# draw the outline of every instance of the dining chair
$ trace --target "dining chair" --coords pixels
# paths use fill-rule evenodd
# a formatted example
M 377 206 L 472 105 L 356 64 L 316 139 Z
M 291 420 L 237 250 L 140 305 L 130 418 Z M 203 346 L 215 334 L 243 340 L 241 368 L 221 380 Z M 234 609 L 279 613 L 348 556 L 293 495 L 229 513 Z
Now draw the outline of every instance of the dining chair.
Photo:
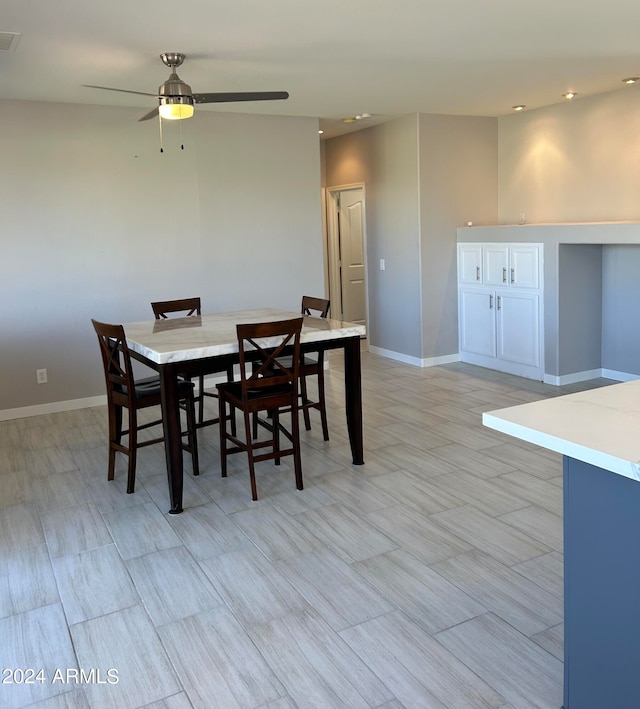
M 324 441 L 328 441 L 329 437 L 325 397 L 324 360 L 324 349 L 320 347 L 312 352 L 301 355 L 299 365 L 299 375 L 300 379 L 299 392 L 301 402 L 299 408 L 302 411 L 306 430 L 311 430 L 310 409 L 319 410 Z M 330 307 L 330 300 L 309 296 L 302 296 L 301 311 L 303 315 L 327 318 Z M 316 402 L 308 397 L 307 377 L 316 377 L 318 393 L 318 398 Z M 281 362 L 286 366 L 291 367 L 291 357 L 284 357 Z M 254 436 L 256 432 L 257 420 L 254 420 Z
M 303 490 L 299 432 L 299 377 L 300 337 L 303 321 L 302 317 L 290 320 L 251 324 L 240 324 L 236 325 L 239 353 L 240 381 L 217 384 L 219 400 L 221 470 L 223 478 L 227 476 L 227 458 L 230 453 L 247 452 L 251 485 L 252 499 L 258 500 L 255 473 L 255 462 L 273 459 L 277 466 L 283 456 L 293 455 L 296 486 L 298 490 Z M 226 430 L 228 404 L 233 417 L 235 408 L 243 413 L 245 434 L 244 440 Z M 262 422 L 272 436 L 266 440 L 254 440 L 252 417 L 262 411 L 269 412 L 270 423 Z M 281 410 L 291 413 L 291 431 L 287 430 L 280 421 Z M 292 348 L 292 366 L 284 366 L 281 361 L 285 348 Z M 283 449 L 280 445 L 281 432 L 292 445 Z M 248 369 L 246 365 L 255 359 L 259 362 L 259 366 Z M 270 448 L 267 452 L 259 453 L 263 448 Z
M 201 315 L 201 300 L 199 296 L 190 298 L 152 302 L 151 305 L 156 320 L 167 319 L 169 314 L 175 315 L 181 312 L 184 317 L 196 315 Z M 217 399 L 217 392 L 209 392 L 205 390 L 204 381 L 204 375 L 198 375 L 198 393 L 195 397 L 198 407 L 198 419 L 197 426 L 200 427 L 218 423 L 218 417 L 205 420 L 204 415 L 204 397 L 211 397 Z M 227 381 L 233 381 L 234 377 L 233 363 L 230 362 L 216 371 L 226 371 Z M 191 381 L 190 377 L 181 375 L 186 381 Z M 232 423 L 235 430 L 235 422 Z
M 106 384 L 109 428 L 108 481 L 114 480 L 116 452 L 120 452 L 128 456 L 128 468 L 127 493 L 134 493 L 137 456 L 137 449 L 165 441 L 163 436 L 140 441 L 138 435 L 140 431 L 162 424 L 162 418 L 144 423 L 138 423 L 138 411 L 161 404 L 160 382 L 158 376 L 134 380 L 131 358 L 122 325 L 103 323 L 92 319 L 92 323 L 98 338 L 104 369 Z M 187 442 L 182 444 L 184 449 L 191 453 L 193 474 L 199 476 L 199 468 L 193 383 L 181 379 L 178 384 L 178 396 L 185 405 L 187 422 L 187 431 L 181 434 L 187 436 Z M 128 411 L 128 428 L 123 430 L 123 408 Z M 124 436 L 128 436 L 128 446 L 121 441 Z

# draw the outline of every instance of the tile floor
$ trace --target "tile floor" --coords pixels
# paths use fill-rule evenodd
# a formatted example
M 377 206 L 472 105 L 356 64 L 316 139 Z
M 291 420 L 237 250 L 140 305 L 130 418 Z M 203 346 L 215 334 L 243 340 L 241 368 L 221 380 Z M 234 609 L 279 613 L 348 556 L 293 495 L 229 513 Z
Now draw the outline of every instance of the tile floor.
M 125 495 L 124 460 L 113 483 L 106 480 L 106 409 L 101 407 L 0 423 L 0 706 L 54 708 L 302 708 L 560 708 L 562 701 L 562 482 L 560 457 L 481 427 L 481 412 L 609 383 L 605 379 L 560 389 L 462 364 L 420 369 L 363 353 L 363 377 L 366 465 L 352 467 L 345 432 L 341 360 L 334 352 L 328 377 L 331 442 L 322 442 L 318 421 L 303 440 L 304 491 L 296 492 L 290 465 L 259 464 L 258 502 L 252 503 L 244 456 L 233 456 L 228 479 L 219 477 L 217 428 L 200 431 L 201 477 L 193 478 L 186 462 L 184 514 L 170 517 L 162 447 L 141 450 L 136 493 Z

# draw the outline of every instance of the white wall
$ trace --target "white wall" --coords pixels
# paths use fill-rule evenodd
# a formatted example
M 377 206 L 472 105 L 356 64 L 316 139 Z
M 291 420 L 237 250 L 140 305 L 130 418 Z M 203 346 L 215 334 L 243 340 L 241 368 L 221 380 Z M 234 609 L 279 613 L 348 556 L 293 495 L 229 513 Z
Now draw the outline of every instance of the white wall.
M 520 213 L 525 215 L 526 223 L 640 220 L 640 85 L 623 86 L 615 91 L 531 111 L 526 111 L 499 119 L 499 224 L 517 224 Z
M 116 323 L 150 318 L 150 300 L 201 295 L 205 312 L 269 305 L 297 310 L 302 293 L 324 294 L 317 120 L 311 119 L 255 116 L 201 111 L 190 121 L 165 125 L 165 153 L 160 155 L 157 122 L 138 122 L 139 109 L 0 101 L 1 206 L 0 255 L 0 411 L 104 394 L 97 340 L 89 322 L 91 317 Z M 48 369 L 49 384 L 36 385 L 36 368 Z

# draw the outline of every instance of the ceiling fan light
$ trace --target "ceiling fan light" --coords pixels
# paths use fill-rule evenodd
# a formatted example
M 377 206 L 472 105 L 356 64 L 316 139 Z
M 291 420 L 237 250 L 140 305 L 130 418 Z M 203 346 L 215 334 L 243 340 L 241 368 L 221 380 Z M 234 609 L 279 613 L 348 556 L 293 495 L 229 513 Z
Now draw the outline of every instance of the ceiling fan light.
M 191 97 L 178 96 L 174 97 L 163 97 L 160 99 L 159 112 L 162 118 L 170 120 L 177 120 L 186 119 L 192 117 L 194 113 L 193 99 Z

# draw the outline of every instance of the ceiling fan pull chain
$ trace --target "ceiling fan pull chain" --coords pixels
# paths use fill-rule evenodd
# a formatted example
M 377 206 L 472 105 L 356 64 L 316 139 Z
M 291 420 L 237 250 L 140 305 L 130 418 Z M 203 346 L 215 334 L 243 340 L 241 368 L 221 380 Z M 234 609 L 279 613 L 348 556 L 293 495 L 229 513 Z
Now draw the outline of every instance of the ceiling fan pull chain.
M 160 145 L 160 153 L 164 153 L 163 146 L 163 139 L 162 122 L 162 118 L 159 113 L 158 115 L 159 121 L 159 125 Z
M 181 144 L 181 150 L 184 150 L 183 137 L 183 126 L 182 128 L 183 121 L 180 121 L 179 124 L 180 130 L 181 136 L 180 134 Z

